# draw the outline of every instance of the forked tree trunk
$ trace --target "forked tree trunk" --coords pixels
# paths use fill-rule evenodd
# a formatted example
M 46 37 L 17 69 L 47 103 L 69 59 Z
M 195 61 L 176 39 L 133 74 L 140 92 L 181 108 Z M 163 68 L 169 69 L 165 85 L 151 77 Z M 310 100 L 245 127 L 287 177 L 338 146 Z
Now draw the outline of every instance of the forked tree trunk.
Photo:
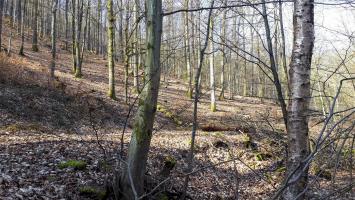
M 115 31 L 114 27 L 115 23 L 115 18 L 113 8 L 113 0 L 107 0 L 108 28 L 107 30 L 108 34 L 108 63 L 109 79 L 109 83 L 108 96 L 112 99 L 116 99 L 115 90 L 115 86 L 114 67 L 114 59 L 115 51 L 114 47 L 115 35 Z
M 135 119 L 133 131 L 130 144 L 128 151 L 127 170 L 123 177 L 121 191 L 123 191 L 126 199 L 134 199 L 143 194 L 144 178 L 150 144 L 153 132 L 153 125 L 157 107 L 157 103 L 160 81 L 160 55 L 162 26 L 162 0 L 146 0 L 146 27 L 147 33 L 146 37 L 147 41 L 146 46 L 145 72 L 146 80 L 145 86 L 141 94 L 139 101 L 138 110 Z M 136 191 L 136 196 L 131 186 L 131 181 Z
M 287 188 L 284 194 L 284 198 L 288 200 L 297 198 L 301 199 L 305 199 L 305 195 L 303 193 L 307 186 L 308 168 L 303 172 L 304 165 L 303 160 L 309 155 L 308 130 L 308 119 L 309 103 L 311 95 L 310 85 L 311 65 L 314 42 L 314 0 L 295 0 L 294 5 L 294 14 L 293 18 L 294 30 L 294 35 L 292 55 L 289 73 L 290 77 L 290 88 L 291 90 L 288 111 L 288 124 L 287 128 L 288 136 L 288 150 L 289 154 L 287 162 L 287 174 L 291 177 L 289 181 L 294 183 Z

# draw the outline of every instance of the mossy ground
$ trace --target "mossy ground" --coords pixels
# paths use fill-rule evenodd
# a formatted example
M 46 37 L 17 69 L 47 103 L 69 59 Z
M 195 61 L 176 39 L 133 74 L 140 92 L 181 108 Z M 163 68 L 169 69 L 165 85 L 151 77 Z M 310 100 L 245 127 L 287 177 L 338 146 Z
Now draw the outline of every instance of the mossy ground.
M 72 168 L 76 170 L 85 170 L 87 166 L 87 163 L 85 161 L 77 160 L 69 160 L 64 162 L 63 162 L 58 165 L 59 168 L 62 169 L 68 168 Z

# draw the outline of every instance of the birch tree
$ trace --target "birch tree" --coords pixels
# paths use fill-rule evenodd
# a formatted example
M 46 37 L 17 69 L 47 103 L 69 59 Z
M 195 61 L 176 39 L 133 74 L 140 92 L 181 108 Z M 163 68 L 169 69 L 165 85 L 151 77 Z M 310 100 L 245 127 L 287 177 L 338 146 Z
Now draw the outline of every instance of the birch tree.
M 290 86 L 290 97 L 288 109 L 288 124 L 287 128 L 288 136 L 288 147 L 287 174 L 291 177 L 290 181 L 291 185 L 288 186 L 284 194 L 284 198 L 288 200 L 299 198 L 300 199 L 305 199 L 305 196 L 303 192 L 307 186 L 307 182 L 308 170 L 303 171 L 304 165 L 303 160 L 309 155 L 308 128 L 308 117 L 309 105 L 311 94 L 311 85 L 310 81 L 312 56 L 313 52 L 314 40 L 314 0 L 295 0 L 294 5 L 293 23 L 294 25 L 293 31 L 294 37 L 292 55 L 289 72 Z
M 214 18 L 212 15 L 210 20 L 210 24 L 209 24 L 211 32 L 209 48 L 210 54 L 209 60 L 210 72 L 210 100 L 211 98 L 210 107 L 211 111 L 214 112 L 216 111 L 216 107 L 215 88 L 215 81 L 214 62 L 214 44 L 213 39 L 214 21 L 213 23 Z

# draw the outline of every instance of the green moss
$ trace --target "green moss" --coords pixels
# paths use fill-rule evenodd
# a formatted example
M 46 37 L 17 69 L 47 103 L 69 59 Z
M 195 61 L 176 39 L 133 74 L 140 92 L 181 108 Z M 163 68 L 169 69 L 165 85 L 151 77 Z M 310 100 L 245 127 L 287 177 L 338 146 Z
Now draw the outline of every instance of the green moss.
M 174 168 L 177 162 L 175 158 L 171 156 L 166 156 L 165 159 L 164 164 L 165 162 L 165 166 L 166 166 L 170 169 Z
M 259 161 L 264 161 L 272 157 L 270 154 L 264 153 L 257 153 L 255 156 L 256 160 Z
M 95 199 L 99 200 L 103 200 L 107 198 L 107 192 L 104 190 L 98 188 L 87 186 L 82 186 L 84 187 L 80 187 L 79 190 L 80 194 L 83 195 L 88 196 Z
M 286 167 L 282 166 L 278 168 L 277 167 L 276 172 L 277 172 L 281 173 L 286 172 Z
M 157 200 L 169 200 L 169 198 L 166 194 L 162 193 L 161 193 L 157 196 Z
M 167 110 L 160 104 L 157 104 L 157 109 L 159 112 L 163 112 Z
M 82 170 L 86 169 L 87 165 L 88 164 L 84 161 L 78 160 L 68 160 L 70 161 L 66 161 L 59 164 L 58 167 L 61 169 L 70 168 L 74 168 L 76 170 Z
M 252 143 L 251 138 L 249 135 L 245 134 L 243 134 L 242 140 L 242 144 L 243 143 L 245 148 L 250 148 Z

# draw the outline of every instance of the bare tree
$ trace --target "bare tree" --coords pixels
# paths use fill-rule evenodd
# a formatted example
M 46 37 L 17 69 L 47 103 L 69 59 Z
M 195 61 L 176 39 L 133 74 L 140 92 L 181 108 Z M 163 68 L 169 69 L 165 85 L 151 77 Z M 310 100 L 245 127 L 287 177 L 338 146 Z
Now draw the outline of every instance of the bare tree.
M 308 123 L 309 103 L 311 97 L 310 86 L 311 65 L 314 42 L 314 0 L 296 0 L 294 4 L 294 35 L 292 55 L 289 74 L 290 76 L 290 97 L 288 109 L 288 124 L 287 128 L 288 136 L 288 148 L 287 173 L 291 178 L 292 184 L 288 186 L 284 194 L 284 199 L 305 199 L 304 194 L 299 197 L 307 185 L 308 170 L 303 171 L 304 163 L 304 159 L 309 155 L 308 128 Z
M 147 50 L 145 62 L 145 73 L 146 79 L 145 86 L 140 96 L 137 114 L 136 114 L 134 126 L 128 151 L 127 170 L 122 179 L 123 186 L 122 191 L 125 191 L 126 199 L 136 199 L 143 194 L 144 175 L 146 168 L 148 154 L 150 147 L 150 142 L 152 137 L 154 120 L 157 109 L 157 103 L 160 81 L 160 54 L 162 25 L 162 0 L 146 0 L 146 23 L 147 37 L 146 48 Z

